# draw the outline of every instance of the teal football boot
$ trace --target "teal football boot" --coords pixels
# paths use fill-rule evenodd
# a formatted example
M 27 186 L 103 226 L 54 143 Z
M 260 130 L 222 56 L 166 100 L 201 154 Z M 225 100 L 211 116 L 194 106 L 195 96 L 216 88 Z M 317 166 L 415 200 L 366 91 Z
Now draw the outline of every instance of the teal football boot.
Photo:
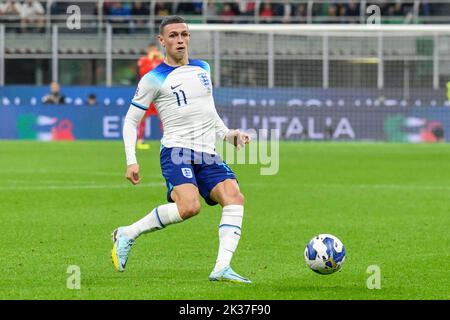
M 241 276 L 235 272 L 234 272 L 230 266 L 226 266 L 221 270 L 217 272 L 214 272 L 214 271 L 210 274 L 209 279 L 211 281 L 223 281 L 239 283 L 250 283 L 252 282 L 248 279 Z
M 119 228 L 113 231 L 112 238 L 114 245 L 112 251 L 112 259 L 114 267 L 120 272 L 124 271 L 127 263 L 128 257 L 135 240 L 132 239 L 126 236 L 121 234 L 121 229 L 123 228 Z

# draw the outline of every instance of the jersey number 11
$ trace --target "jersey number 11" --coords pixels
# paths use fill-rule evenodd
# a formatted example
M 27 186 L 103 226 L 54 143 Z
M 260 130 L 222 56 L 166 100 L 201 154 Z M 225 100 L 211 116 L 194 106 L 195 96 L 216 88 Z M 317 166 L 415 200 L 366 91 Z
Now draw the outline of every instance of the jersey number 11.
M 187 105 L 187 99 L 184 91 L 182 90 L 177 91 L 179 92 L 173 92 L 173 93 L 176 97 L 178 106 L 181 106 L 181 103 L 184 102 L 184 105 Z M 182 96 L 182 101 L 180 98 L 180 94 L 179 94 L 180 92 Z

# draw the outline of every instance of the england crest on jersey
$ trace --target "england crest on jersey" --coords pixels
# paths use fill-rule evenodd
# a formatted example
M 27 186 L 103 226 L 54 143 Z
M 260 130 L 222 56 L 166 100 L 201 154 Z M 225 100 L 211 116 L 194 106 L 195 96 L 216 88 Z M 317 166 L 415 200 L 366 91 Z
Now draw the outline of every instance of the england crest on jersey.
M 207 73 L 199 73 L 198 76 L 200 80 L 201 83 L 207 88 L 211 87 L 210 86 L 210 81 Z
M 192 170 L 189 168 L 181 168 L 182 173 L 184 177 L 188 178 L 192 178 L 193 176 Z

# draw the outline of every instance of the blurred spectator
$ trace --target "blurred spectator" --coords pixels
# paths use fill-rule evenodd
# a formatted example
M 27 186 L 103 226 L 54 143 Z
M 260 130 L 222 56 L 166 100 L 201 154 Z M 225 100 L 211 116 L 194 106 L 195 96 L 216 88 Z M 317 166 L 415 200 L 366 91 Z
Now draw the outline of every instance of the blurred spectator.
M 113 17 L 117 17 L 117 20 L 124 20 L 131 15 L 131 9 L 130 4 L 125 2 L 123 3 L 119 1 L 115 1 L 110 3 L 111 4 L 107 7 L 108 9 L 108 13 Z
M 217 18 L 216 17 L 218 14 L 218 9 L 216 3 L 209 1 L 208 1 L 205 14 L 206 14 L 207 19 L 207 23 L 215 23 L 217 22 Z
M 233 17 L 237 14 L 235 10 L 233 10 L 233 8 L 230 3 L 225 3 L 223 6 L 223 8 L 220 14 L 221 18 L 221 22 L 226 23 L 233 23 L 234 20 L 228 17 Z
M 2 22 L 11 23 L 11 18 L 14 16 L 18 15 L 18 13 L 12 0 L 8 0 L 4 3 L 0 3 L 0 21 Z
M 275 22 L 289 23 L 291 22 L 292 8 L 290 1 L 285 0 L 284 3 L 277 3 L 273 5 L 273 15 L 279 17 L 281 17 L 281 21 L 276 20 L 278 21 Z
M 260 11 L 260 19 L 261 23 L 270 23 L 272 20 L 273 13 L 271 4 L 267 2 L 264 2 Z
M 147 55 L 140 58 L 137 63 L 139 70 L 139 78 L 141 78 L 147 73 L 152 70 L 161 63 L 163 62 L 164 58 L 163 54 L 161 53 L 156 45 L 152 43 L 148 45 L 147 50 Z
M 131 10 L 131 15 L 134 16 L 138 16 L 133 18 L 131 22 L 133 28 L 136 27 L 144 27 L 147 23 L 150 12 L 150 10 L 148 6 L 148 3 L 141 3 L 143 2 L 139 0 L 133 2 Z
M 35 0 L 27 0 L 25 1 L 15 1 L 14 6 L 16 11 L 20 17 L 21 32 L 33 31 L 36 32 L 42 32 L 44 27 L 45 19 L 44 15 L 45 13 L 45 9 L 39 1 Z M 31 23 L 31 27 L 29 26 Z
M 14 1 L 10 0 L 8 0 L 4 3 L 0 3 L 0 23 L 15 23 L 19 21 L 17 17 L 19 14 L 16 9 L 14 5 Z
M 307 17 L 307 9 L 306 4 L 298 4 L 296 8 L 294 8 L 293 12 L 293 16 L 296 17 L 295 22 L 300 21 L 306 21 Z
M 65 96 L 60 93 L 60 87 L 58 83 L 54 82 L 53 81 L 50 85 L 50 94 L 46 95 L 43 99 L 44 104 L 64 104 L 65 102 Z
M 166 16 L 170 14 L 170 11 L 167 3 L 165 3 L 157 2 L 155 8 L 155 15 L 158 16 Z
M 148 18 L 150 11 L 148 5 L 148 3 L 144 3 L 144 5 L 141 0 L 137 0 L 139 1 L 134 1 L 131 8 L 131 15 L 136 16 L 143 16 L 147 18 Z
M 251 17 L 252 18 L 244 21 L 242 22 L 250 22 L 250 23 L 254 21 L 253 18 L 255 14 L 255 1 L 241 0 L 242 1 L 238 1 L 238 12 L 239 16 L 245 16 L 250 18 Z
M 349 2 L 341 7 L 340 14 L 341 16 L 354 17 L 359 17 L 360 15 L 360 4 L 355 0 L 349 0 Z M 354 20 L 350 21 L 357 24 L 358 20 L 358 19 Z
M 195 14 L 202 14 L 203 12 L 203 1 L 193 1 L 194 11 Z
M 429 16 L 430 14 L 430 5 L 427 1 L 420 3 L 419 14 L 421 16 Z
M 326 21 L 329 23 L 337 23 L 338 15 L 338 5 L 336 4 L 330 4 L 328 7 L 328 15 L 329 19 Z
M 203 4 L 201 1 L 193 1 L 189 2 L 181 2 L 177 5 L 176 12 L 177 14 L 186 15 L 202 14 L 202 10 Z
M 6 0 L 6 2 L 4 3 L 0 3 L 0 15 L 5 14 L 11 13 L 15 12 L 14 5 L 12 0 Z
M 117 1 L 110 1 L 106 0 L 104 4 L 104 10 L 105 14 L 109 17 L 108 21 L 113 24 L 113 27 L 115 27 L 115 32 L 121 33 L 128 32 L 128 26 L 130 19 L 131 11 L 131 7 L 129 3 L 124 2 L 124 3 Z
M 391 16 L 403 16 L 403 8 L 401 3 L 398 2 L 394 4 L 390 4 L 388 8 L 388 15 Z
M 95 93 L 92 93 L 88 95 L 87 102 L 86 102 L 88 106 L 98 106 L 97 101 Z

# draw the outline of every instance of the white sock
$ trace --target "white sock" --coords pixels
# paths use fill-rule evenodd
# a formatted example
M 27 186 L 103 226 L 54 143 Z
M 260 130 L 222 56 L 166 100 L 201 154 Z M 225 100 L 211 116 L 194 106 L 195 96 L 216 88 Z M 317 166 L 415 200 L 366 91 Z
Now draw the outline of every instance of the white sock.
M 125 235 L 133 239 L 135 239 L 142 234 L 159 230 L 164 228 L 165 226 L 183 221 L 179 214 L 177 206 L 175 203 L 170 203 L 168 204 L 160 205 L 154 209 L 147 215 L 138 221 L 130 225 L 123 228 L 122 231 Z
M 230 265 L 231 260 L 240 240 L 244 208 L 242 205 L 228 205 L 223 207 L 222 217 L 220 222 L 219 229 L 219 247 L 217 260 L 215 265 L 214 272 L 216 272 L 222 269 L 226 266 Z

